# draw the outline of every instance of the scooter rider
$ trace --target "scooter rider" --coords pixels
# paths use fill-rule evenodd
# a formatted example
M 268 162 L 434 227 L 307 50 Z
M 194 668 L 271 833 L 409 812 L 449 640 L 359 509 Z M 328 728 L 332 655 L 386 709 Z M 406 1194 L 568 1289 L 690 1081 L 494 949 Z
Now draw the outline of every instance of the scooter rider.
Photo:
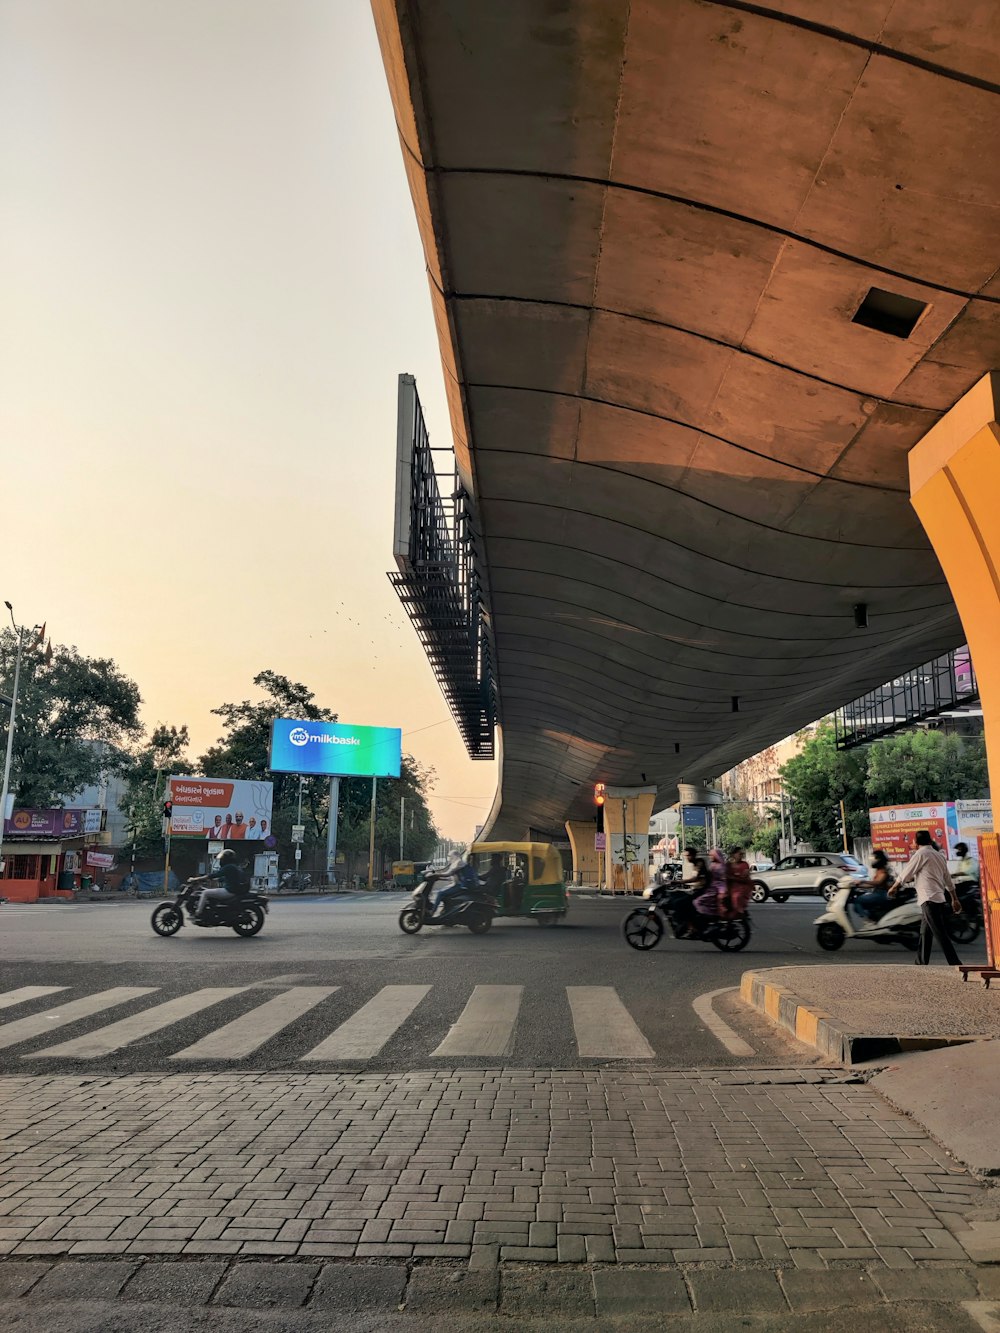
M 454 897 L 463 895 L 470 891 L 481 887 L 478 875 L 462 854 L 456 854 L 448 866 L 446 874 L 452 879 L 452 884 L 438 891 L 435 897 L 434 916 L 444 916 L 448 910 L 448 900 Z
M 872 874 L 869 881 L 871 888 L 857 899 L 857 907 L 860 913 L 875 922 L 885 915 L 893 904 L 888 894 L 893 882 L 893 878 L 885 852 L 880 849 L 875 849 L 872 859 Z
M 195 915 L 195 921 L 202 918 L 209 900 L 221 903 L 231 902 L 243 897 L 245 891 L 241 872 L 236 863 L 236 853 L 231 849 L 225 849 L 219 856 L 216 870 L 207 875 L 193 879 L 193 883 L 207 882 L 217 878 L 222 880 L 222 887 L 206 887 L 201 893 Z

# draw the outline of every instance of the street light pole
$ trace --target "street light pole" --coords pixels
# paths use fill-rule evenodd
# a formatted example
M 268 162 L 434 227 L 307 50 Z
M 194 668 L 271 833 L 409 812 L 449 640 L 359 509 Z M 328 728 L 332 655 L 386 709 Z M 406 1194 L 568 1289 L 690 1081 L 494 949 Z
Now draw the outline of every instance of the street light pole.
M 3 824 L 6 818 L 12 762 L 13 742 L 15 733 L 20 671 L 23 650 L 25 627 L 18 628 L 14 620 L 12 606 L 9 601 L 5 601 L 17 639 L 17 648 L 14 678 L 11 698 L 2 786 L 0 790 L 0 867 L 2 867 Z

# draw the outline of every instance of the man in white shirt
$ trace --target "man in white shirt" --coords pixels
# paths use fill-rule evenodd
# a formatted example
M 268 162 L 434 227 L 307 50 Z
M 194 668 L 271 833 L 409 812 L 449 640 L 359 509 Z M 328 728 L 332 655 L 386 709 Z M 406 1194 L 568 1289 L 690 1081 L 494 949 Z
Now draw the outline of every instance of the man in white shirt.
M 934 847 L 929 831 L 921 830 L 915 835 L 916 851 L 895 884 L 889 891 L 889 896 L 893 898 L 908 881 L 914 881 L 922 916 L 919 947 L 915 961 L 919 966 L 929 964 L 934 938 L 939 942 L 948 964 L 955 966 L 961 965 L 947 929 L 948 913 L 945 895 L 950 895 L 952 911 L 959 912 L 961 908 L 945 856 Z

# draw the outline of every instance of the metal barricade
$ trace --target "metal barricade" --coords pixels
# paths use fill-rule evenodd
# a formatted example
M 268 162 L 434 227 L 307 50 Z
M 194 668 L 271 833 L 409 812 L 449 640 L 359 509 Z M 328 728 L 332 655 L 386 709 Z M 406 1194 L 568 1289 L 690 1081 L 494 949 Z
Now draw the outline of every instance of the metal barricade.
M 962 965 L 963 980 L 968 980 L 970 974 L 979 975 L 988 989 L 992 979 L 1000 977 L 1000 835 L 994 833 L 980 836 L 979 840 L 980 888 L 982 903 L 987 959 L 986 965 Z

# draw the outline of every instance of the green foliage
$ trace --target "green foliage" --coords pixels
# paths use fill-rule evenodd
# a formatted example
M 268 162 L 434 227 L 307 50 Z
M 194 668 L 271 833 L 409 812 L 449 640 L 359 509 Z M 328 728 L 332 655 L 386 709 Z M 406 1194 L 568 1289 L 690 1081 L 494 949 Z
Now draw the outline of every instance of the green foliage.
M 129 838 L 134 844 L 137 858 L 145 858 L 163 851 L 162 806 L 166 793 L 166 780 L 170 775 L 192 773 L 192 767 L 186 756 L 189 739 L 187 726 L 179 727 L 160 725 L 155 728 L 151 735 L 132 751 L 125 771 L 126 803 L 129 814 Z
M 984 740 L 980 737 L 966 737 L 922 730 L 891 736 L 858 750 L 837 751 L 833 723 L 823 722 L 801 751 L 781 769 L 785 789 L 792 798 L 796 839 L 820 848 L 835 849 L 842 845 L 838 829 L 840 799 L 846 804 L 848 838 L 869 835 L 869 807 L 978 798 L 989 794 Z
M 869 747 L 866 789 L 872 806 L 964 799 L 978 799 L 988 795 L 988 778 L 984 740 L 980 737 L 969 738 L 937 731 L 918 731 L 911 733 L 901 733 L 874 743 Z
M 264 693 L 258 701 L 245 700 L 239 703 L 225 703 L 211 711 L 223 720 L 223 737 L 198 760 L 197 772 L 203 776 L 274 782 L 272 829 L 280 844 L 290 841 L 292 824 L 297 820 L 299 781 L 298 775 L 271 772 L 268 766 L 271 724 L 274 719 L 282 717 L 318 721 L 336 721 L 337 714 L 316 704 L 314 694 L 305 685 L 266 669 L 255 676 L 252 683 Z M 307 845 L 324 844 L 329 816 L 329 778 L 307 776 L 302 783 L 302 811 Z
M 698 826 L 689 826 L 684 829 L 684 835 L 683 839 L 685 847 L 690 847 L 704 850 L 707 846 L 707 840 L 705 828 Z
M 140 731 L 138 716 L 140 697 L 138 687 L 109 659 L 84 657 L 73 647 L 57 646 L 44 656 L 29 638 L 22 655 L 12 767 L 11 789 L 17 806 L 46 808 L 98 781 L 103 775 L 120 769 L 120 754 Z M 12 630 L 0 631 L 0 693 L 12 694 L 18 640 Z
M 336 721 L 338 715 L 316 703 L 314 693 L 305 686 L 275 672 L 263 670 L 252 682 L 263 692 L 261 700 L 222 704 L 212 712 L 223 720 L 224 736 L 199 759 L 197 771 L 205 776 L 274 782 L 273 829 L 280 847 L 290 843 L 291 829 L 298 812 L 299 777 L 291 774 L 271 773 L 268 764 L 271 722 L 282 716 L 315 721 Z M 433 772 L 404 755 L 399 779 L 379 779 L 377 786 L 376 821 L 376 850 L 390 860 L 399 858 L 400 797 L 404 798 L 404 858 L 421 860 L 432 853 L 437 835 L 425 798 L 433 784 Z M 351 860 L 366 860 L 369 843 L 371 780 L 366 778 L 341 779 L 337 838 L 338 848 Z M 306 848 L 325 845 L 329 816 L 329 778 L 308 776 L 302 780 L 302 808 Z
M 761 822 L 751 804 L 742 798 L 727 801 L 717 812 L 717 828 L 719 845 L 728 852 L 738 847 L 748 850 L 753 847 Z
M 773 861 L 777 861 L 780 849 L 780 823 L 774 819 L 763 820 L 753 838 L 752 849 Z

